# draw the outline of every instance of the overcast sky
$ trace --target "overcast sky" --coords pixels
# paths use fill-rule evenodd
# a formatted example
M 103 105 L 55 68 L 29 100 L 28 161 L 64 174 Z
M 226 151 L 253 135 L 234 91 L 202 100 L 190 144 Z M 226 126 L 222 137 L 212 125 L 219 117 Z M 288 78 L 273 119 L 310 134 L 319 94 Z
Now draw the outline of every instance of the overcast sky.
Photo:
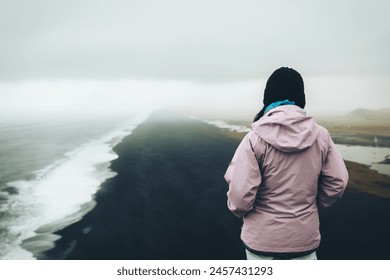
M 82 106 L 86 97 L 96 100 L 94 91 L 104 90 L 108 94 L 134 99 L 143 104 L 152 99 L 161 101 L 154 103 L 163 104 L 165 94 L 174 102 L 190 100 L 201 106 L 214 94 L 212 98 L 216 103 L 224 103 L 229 110 L 238 102 L 252 106 L 254 97 L 260 101 L 266 78 L 279 66 L 293 67 L 301 73 L 306 83 L 309 105 L 316 110 L 326 111 L 329 106 L 338 111 L 364 106 L 372 108 L 390 107 L 390 16 L 390 0 L 330 0 L 326 1 L 306 0 L 297 1 L 227 0 L 120 0 L 101 1 L 97 0 L 0 0 L 0 109 L 11 111 L 18 108 L 17 102 L 21 96 L 29 96 L 25 109 L 37 99 L 47 98 L 46 105 L 39 105 L 35 110 L 45 110 Z M 232 88 L 238 92 L 225 95 L 224 91 Z M 156 85 L 161 80 L 161 89 Z M 96 96 L 102 98 L 101 91 Z

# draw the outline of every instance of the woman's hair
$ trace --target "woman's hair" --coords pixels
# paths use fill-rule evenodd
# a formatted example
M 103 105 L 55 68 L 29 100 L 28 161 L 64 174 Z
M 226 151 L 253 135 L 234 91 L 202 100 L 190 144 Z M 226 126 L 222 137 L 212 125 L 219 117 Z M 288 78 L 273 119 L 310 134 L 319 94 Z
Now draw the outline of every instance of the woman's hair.
M 273 72 L 267 81 L 266 86 L 264 92 L 264 97 L 263 102 L 264 106 L 260 112 L 254 117 L 254 122 L 260 119 L 264 114 L 265 108 L 274 102 L 286 100 L 293 101 L 295 104 L 303 109 L 305 106 L 305 102 L 304 83 L 302 78 L 300 74 L 295 70 L 291 68 L 285 67 L 281 67 Z

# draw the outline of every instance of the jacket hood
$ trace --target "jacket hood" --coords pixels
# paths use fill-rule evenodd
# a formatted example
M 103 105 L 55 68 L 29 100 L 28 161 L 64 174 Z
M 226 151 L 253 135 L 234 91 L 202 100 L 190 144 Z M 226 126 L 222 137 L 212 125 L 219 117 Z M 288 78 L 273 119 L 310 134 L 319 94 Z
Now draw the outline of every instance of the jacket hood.
M 306 116 L 304 110 L 297 106 L 293 105 L 284 105 L 273 109 L 268 112 L 261 118 L 252 124 L 252 130 L 263 140 L 282 152 L 297 152 L 305 149 L 313 145 L 316 141 L 319 135 L 319 129 L 313 117 Z

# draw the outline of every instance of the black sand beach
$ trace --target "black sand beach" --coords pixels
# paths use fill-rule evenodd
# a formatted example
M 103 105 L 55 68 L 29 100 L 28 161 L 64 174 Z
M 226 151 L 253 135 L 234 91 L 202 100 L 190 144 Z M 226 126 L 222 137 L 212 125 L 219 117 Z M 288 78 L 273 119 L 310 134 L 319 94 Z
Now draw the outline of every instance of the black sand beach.
M 226 204 L 226 195 L 227 187 L 223 175 L 239 142 L 239 138 L 196 120 L 185 118 L 177 120 L 155 113 L 150 120 L 140 126 L 120 144 L 115 147 L 115 152 L 119 155 L 118 159 L 112 162 L 112 169 L 119 174 L 106 182 L 96 196 L 97 206 L 80 221 L 58 232 L 61 237 L 54 248 L 37 256 L 43 259 L 245 259 L 245 252 L 239 237 L 241 222 L 228 211 Z M 341 200 L 331 208 L 320 210 L 322 238 L 321 246 L 318 251 L 318 259 L 390 259 L 390 199 L 372 195 L 349 188 Z M 373 171 L 365 167 L 359 166 L 372 175 Z M 354 165 L 350 172 L 351 177 L 356 170 Z M 390 188 L 387 182 L 384 187 Z
M 240 230 L 240 221 L 229 212 L 226 206 L 226 185 L 223 176 L 237 145 L 237 141 L 226 137 L 214 127 L 195 120 L 184 119 L 173 122 L 168 116 L 153 115 L 153 119 L 141 125 L 114 150 L 120 157 L 112 163 L 112 169 L 119 174 L 105 183 L 96 197 L 97 206 L 79 222 L 68 227 L 58 233 L 62 236 L 54 249 L 47 252 L 42 258 L 55 259 L 59 258 L 74 259 L 242 259 L 245 255 L 239 238 Z

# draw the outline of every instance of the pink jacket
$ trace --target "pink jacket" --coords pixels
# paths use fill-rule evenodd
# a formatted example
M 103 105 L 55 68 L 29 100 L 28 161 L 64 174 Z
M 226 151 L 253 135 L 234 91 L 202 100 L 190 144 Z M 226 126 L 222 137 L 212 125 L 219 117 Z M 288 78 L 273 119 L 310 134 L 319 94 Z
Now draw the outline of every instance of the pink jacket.
M 317 248 L 320 243 L 319 220 L 317 206 L 328 207 L 341 197 L 346 187 L 348 179 L 348 174 L 343 160 L 326 129 L 316 124 L 313 118 L 306 116 L 302 109 L 294 105 L 285 105 L 272 109 L 259 120 L 252 125 L 252 131 L 247 134 L 237 149 L 226 173 L 225 178 L 229 185 L 229 189 L 227 193 L 229 209 L 237 216 L 243 219 L 241 238 L 248 247 L 254 250 L 265 252 L 278 252 L 282 253 L 307 251 Z

